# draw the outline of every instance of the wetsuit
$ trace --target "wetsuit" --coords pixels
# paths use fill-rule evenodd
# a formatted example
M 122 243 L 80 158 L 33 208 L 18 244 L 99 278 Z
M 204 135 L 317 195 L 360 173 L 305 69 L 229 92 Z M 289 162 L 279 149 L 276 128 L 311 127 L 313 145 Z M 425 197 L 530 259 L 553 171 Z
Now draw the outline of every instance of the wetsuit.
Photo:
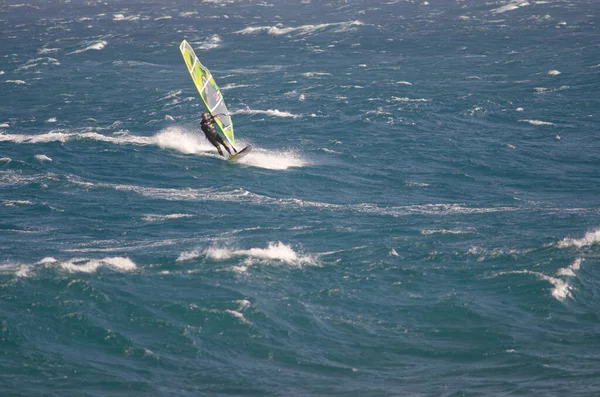
M 216 147 L 220 155 L 224 156 L 222 151 L 220 145 L 223 145 L 229 154 L 231 156 L 231 151 L 225 142 L 223 138 L 216 130 L 213 124 L 215 123 L 214 118 L 209 118 L 205 119 L 202 119 L 201 124 L 201 128 L 204 133 L 206 137 L 212 145 Z

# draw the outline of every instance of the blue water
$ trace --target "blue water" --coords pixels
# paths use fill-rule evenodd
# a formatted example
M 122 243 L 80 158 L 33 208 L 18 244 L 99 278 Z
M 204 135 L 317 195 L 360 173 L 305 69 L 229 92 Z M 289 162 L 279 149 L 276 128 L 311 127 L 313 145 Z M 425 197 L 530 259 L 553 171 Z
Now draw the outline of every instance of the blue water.
M 594 0 L 318 2 L 229 0 L 197 2 L 20 2 L 10 0 L 0 3 L 0 390 L 1 396 L 600 396 L 600 55 L 598 24 L 600 4 Z M 183 39 L 189 40 L 222 89 L 234 121 L 238 149 L 252 143 L 253 152 L 237 163 L 225 162 L 198 129 L 202 105 L 177 47 Z

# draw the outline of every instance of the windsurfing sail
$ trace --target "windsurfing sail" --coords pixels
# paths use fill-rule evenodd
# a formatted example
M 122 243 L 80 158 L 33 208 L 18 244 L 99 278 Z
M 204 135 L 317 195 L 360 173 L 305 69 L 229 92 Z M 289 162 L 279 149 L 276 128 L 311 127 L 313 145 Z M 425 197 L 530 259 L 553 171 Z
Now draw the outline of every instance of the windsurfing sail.
M 215 119 L 217 128 L 232 145 L 235 144 L 233 125 L 232 120 L 221 92 L 211 73 L 199 60 L 190 44 L 184 39 L 180 45 L 180 49 L 188 70 L 197 89 L 208 111 Z

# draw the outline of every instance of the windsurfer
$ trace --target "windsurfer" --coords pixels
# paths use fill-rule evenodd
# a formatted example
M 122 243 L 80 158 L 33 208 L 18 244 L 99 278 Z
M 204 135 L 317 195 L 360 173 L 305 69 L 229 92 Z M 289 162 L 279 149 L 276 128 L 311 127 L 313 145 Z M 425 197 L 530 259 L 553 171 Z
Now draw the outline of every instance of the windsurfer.
M 201 128 L 204 133 L 206 137 L 212 145 L 216 147 L 220 155 L 224 157 L 224 155 L 221 149 L 220 145 L 223 145 L 231 157 L 231 151 L 227 144 L 224 140 L 222 136 L 217 132 L 214 126 L 215 120 L 215 116 L 208 117 L 208 114 L 203 112 L 202 115 Z M 237 151 L 233 145 L 230 146 L 237 154 Z

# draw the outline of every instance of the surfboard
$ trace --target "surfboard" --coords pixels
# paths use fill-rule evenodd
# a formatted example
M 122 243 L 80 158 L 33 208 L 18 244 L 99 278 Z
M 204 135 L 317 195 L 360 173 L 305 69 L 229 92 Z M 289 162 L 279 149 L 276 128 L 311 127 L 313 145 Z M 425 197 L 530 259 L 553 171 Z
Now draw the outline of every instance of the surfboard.
M 251 152 L 253 146 L 249 145 L 240 150 L 236 153 L 227 158 L 227 161 L 239 160 L 240 159 L 247 155 L 247 154 Z

